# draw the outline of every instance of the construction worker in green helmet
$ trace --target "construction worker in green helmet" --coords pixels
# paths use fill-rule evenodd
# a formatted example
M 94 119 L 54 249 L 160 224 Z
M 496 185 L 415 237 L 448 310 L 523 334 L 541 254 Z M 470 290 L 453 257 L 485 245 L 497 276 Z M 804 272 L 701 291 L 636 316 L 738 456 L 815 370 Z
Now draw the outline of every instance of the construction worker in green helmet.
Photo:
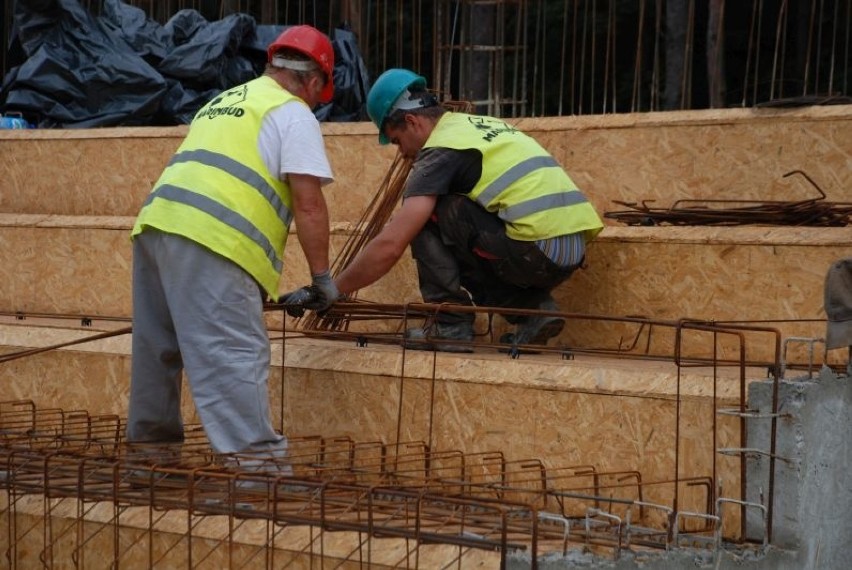
M 421 294 L 425 302 L 559 312 L 551 292 L 583 264 L 586 246 L 604 227 L 598 213 L 554 158 L 532 138 L 498 118 L 447 111 L 429 91 L 424 78 L 407 69 L 389 69 L 377 78 L 367 97 L 368 114 L 379 130 L 379 143 L 396 145 L 404 156 L 414 160 L 404 191 L 402 206 L 383 229 L 334 280 L 343 295 L 367 286 L 387 273 L 410 245 L 417 267 Z M 440 311 L 427 328 L 406 330 L 407 347 L 462 352 L 472 351 L 474 313 Z M 565 320 L 558 316 L 503 315 L 516 328 L 499 340 L 512 345 L 544 345 L 563 330 Z

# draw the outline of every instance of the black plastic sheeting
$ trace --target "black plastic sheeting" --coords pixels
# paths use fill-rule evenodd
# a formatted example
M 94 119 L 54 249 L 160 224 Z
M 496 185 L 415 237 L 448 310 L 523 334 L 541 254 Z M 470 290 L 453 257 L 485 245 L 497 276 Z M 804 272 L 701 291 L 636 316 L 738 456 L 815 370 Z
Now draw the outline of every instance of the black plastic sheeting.
M 21 114 L 29 122 L 43 128 L 86 128 L 116 126 L 163 126 L 189 123 L 200 107 L 220 92 L 261 75 L 266 63 L 266 48 L 287 26 L 260 25 L 248 14 L 233 14 L 211 23 L 195 10 L 180 10 L 163 25 L 149 19 L 143 11 L 117 0 L 104 0 L 100 17 L 95 17 L 74 0 L 34 0 L 15 2 L 13 38 L 6 54 L 14 67 L 5 75 L 0 93 L 0 112 Z M 353 33 L 345 28 L 336 28 L 331 37 L 335 53 L 334 100 L 313 110 L 320 121 L 367 121 L 365 106 L 370 81 Z

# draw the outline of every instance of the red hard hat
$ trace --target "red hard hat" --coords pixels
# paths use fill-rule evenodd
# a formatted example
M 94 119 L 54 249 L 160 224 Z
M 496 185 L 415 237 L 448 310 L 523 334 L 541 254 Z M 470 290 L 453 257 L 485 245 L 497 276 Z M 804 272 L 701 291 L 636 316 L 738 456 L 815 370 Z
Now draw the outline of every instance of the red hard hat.
M 271 62 L 273 55 L 280 50 L 286 48 L 294 49 L 312 58 L 319 66 L 326 77 L 326 84 L 320 96 L 320 101 L 325 104 L 331 101 L 334 88 L 333 74 L 334 62 L 334 51 L 330 41 L 326 35 L 310 25 L 290 26 L 280 34 L 276 40 L 267 47 L 268 61 Z

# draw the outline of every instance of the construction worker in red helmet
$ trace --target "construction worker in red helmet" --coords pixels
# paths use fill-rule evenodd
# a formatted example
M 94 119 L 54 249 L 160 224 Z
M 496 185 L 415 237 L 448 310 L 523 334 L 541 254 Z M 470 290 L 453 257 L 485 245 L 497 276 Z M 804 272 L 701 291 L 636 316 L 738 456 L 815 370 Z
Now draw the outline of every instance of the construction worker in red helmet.
M 270 467 L 280 474 L 292 472 L 286 462 L 287 439 L 272 428 L 267 387 L 271 351 L 262 311 L 265 298 L 278 299 L 284 250 L 292 220 L 297 221 L 300 242 L 317 291 L 323 291 L 329 304 L 339 295 L 329 275 L 329 214 L 321 188 L 334 180 L 318 122 L 311 110 L 319 103 L 332 100 L 334 53 L 328 36 L 308 25 L 286 28 L 268 48 L 268 63 L 262 76 L 222 92 L 198 111 L 184 140 L 145 200 L 133 229 L 133 317 L 132 364 L 127 435 L 129 443 L 162 444 L 182 442 L 181 377 L 185 371 L 193 401 L 214 453 L 239 454 L 251 468 Z M 322 310 L 322 299 L 312 306 Z
M 369 285 L 387 273 L 409 246 L 417 265 L 421 293 L 425 302 L 449 305 L 471 305 L 559 312 L 551 291 L 580 267 L 584 259 L 586 246 L 604 227 L 595 209 L 552 156 L 532 138 L 501 119 L 447 111 L 427 89 L 426 80 L 409 69 L 389 69 L 376 79 L 367 97 L 367 111 L 379 131 L 379 143 L 396 145 L 404 156 L 415 160 L 407 180 L 401 207 L 385 227 L 334 280 L 343 295 Z M 474 313 L 447 309 L 423 327 L 406 330 L 407 347 L 462 352 L 472 351 Z M 499 338 L 509 352 L 530 345 L 543 345 L 562 332 L 565 320 L 558 315 L 504 314 L 515 329 Z

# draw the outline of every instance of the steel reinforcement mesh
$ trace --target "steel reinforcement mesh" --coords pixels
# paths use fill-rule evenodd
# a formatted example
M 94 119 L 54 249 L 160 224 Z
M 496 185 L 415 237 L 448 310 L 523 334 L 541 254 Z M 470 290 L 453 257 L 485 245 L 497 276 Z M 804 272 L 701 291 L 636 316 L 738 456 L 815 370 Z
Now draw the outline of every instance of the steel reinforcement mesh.
M 666 481 L 645 481 L 639 471 L 605 472 L 592 465 L 549 466 L 537 459 L 512 460 L 499 451 L 476 453 L 430 449 L 423 442 L 357 442 L 347 438 L 291 437 L 286 460 L 248 454 L 219 455 L 211 452 L 200 426 L 189 426 L 182 444 L 146 446 L 124 442 L 124 419 L 117 416 L 93 416 L 84 411 L 38 408 L 29 401 L 0 402 L 0 486 L 4 496 L 2 517 L 8 522 L 4 549 L 9 568 L 26 568 L 37 557 L 43 567 L 204 567 L 208 565 L 242 568 L 271 568 L 297 564 L 298 557 L 403 568 L 458 566 L 485 558 L 504 567 L 509 556 L 522 556 L 535 568 L 540 556 L 578 549 L 616 560 L 625 549 L 656 550 L 687 547 L 717 550 L 723 540 L 714 481 L 709 476 Z M 673 510 L 672 498 L 678 494 L 689 509 Z M 125 537 L 121 529 L 134 529 Z

